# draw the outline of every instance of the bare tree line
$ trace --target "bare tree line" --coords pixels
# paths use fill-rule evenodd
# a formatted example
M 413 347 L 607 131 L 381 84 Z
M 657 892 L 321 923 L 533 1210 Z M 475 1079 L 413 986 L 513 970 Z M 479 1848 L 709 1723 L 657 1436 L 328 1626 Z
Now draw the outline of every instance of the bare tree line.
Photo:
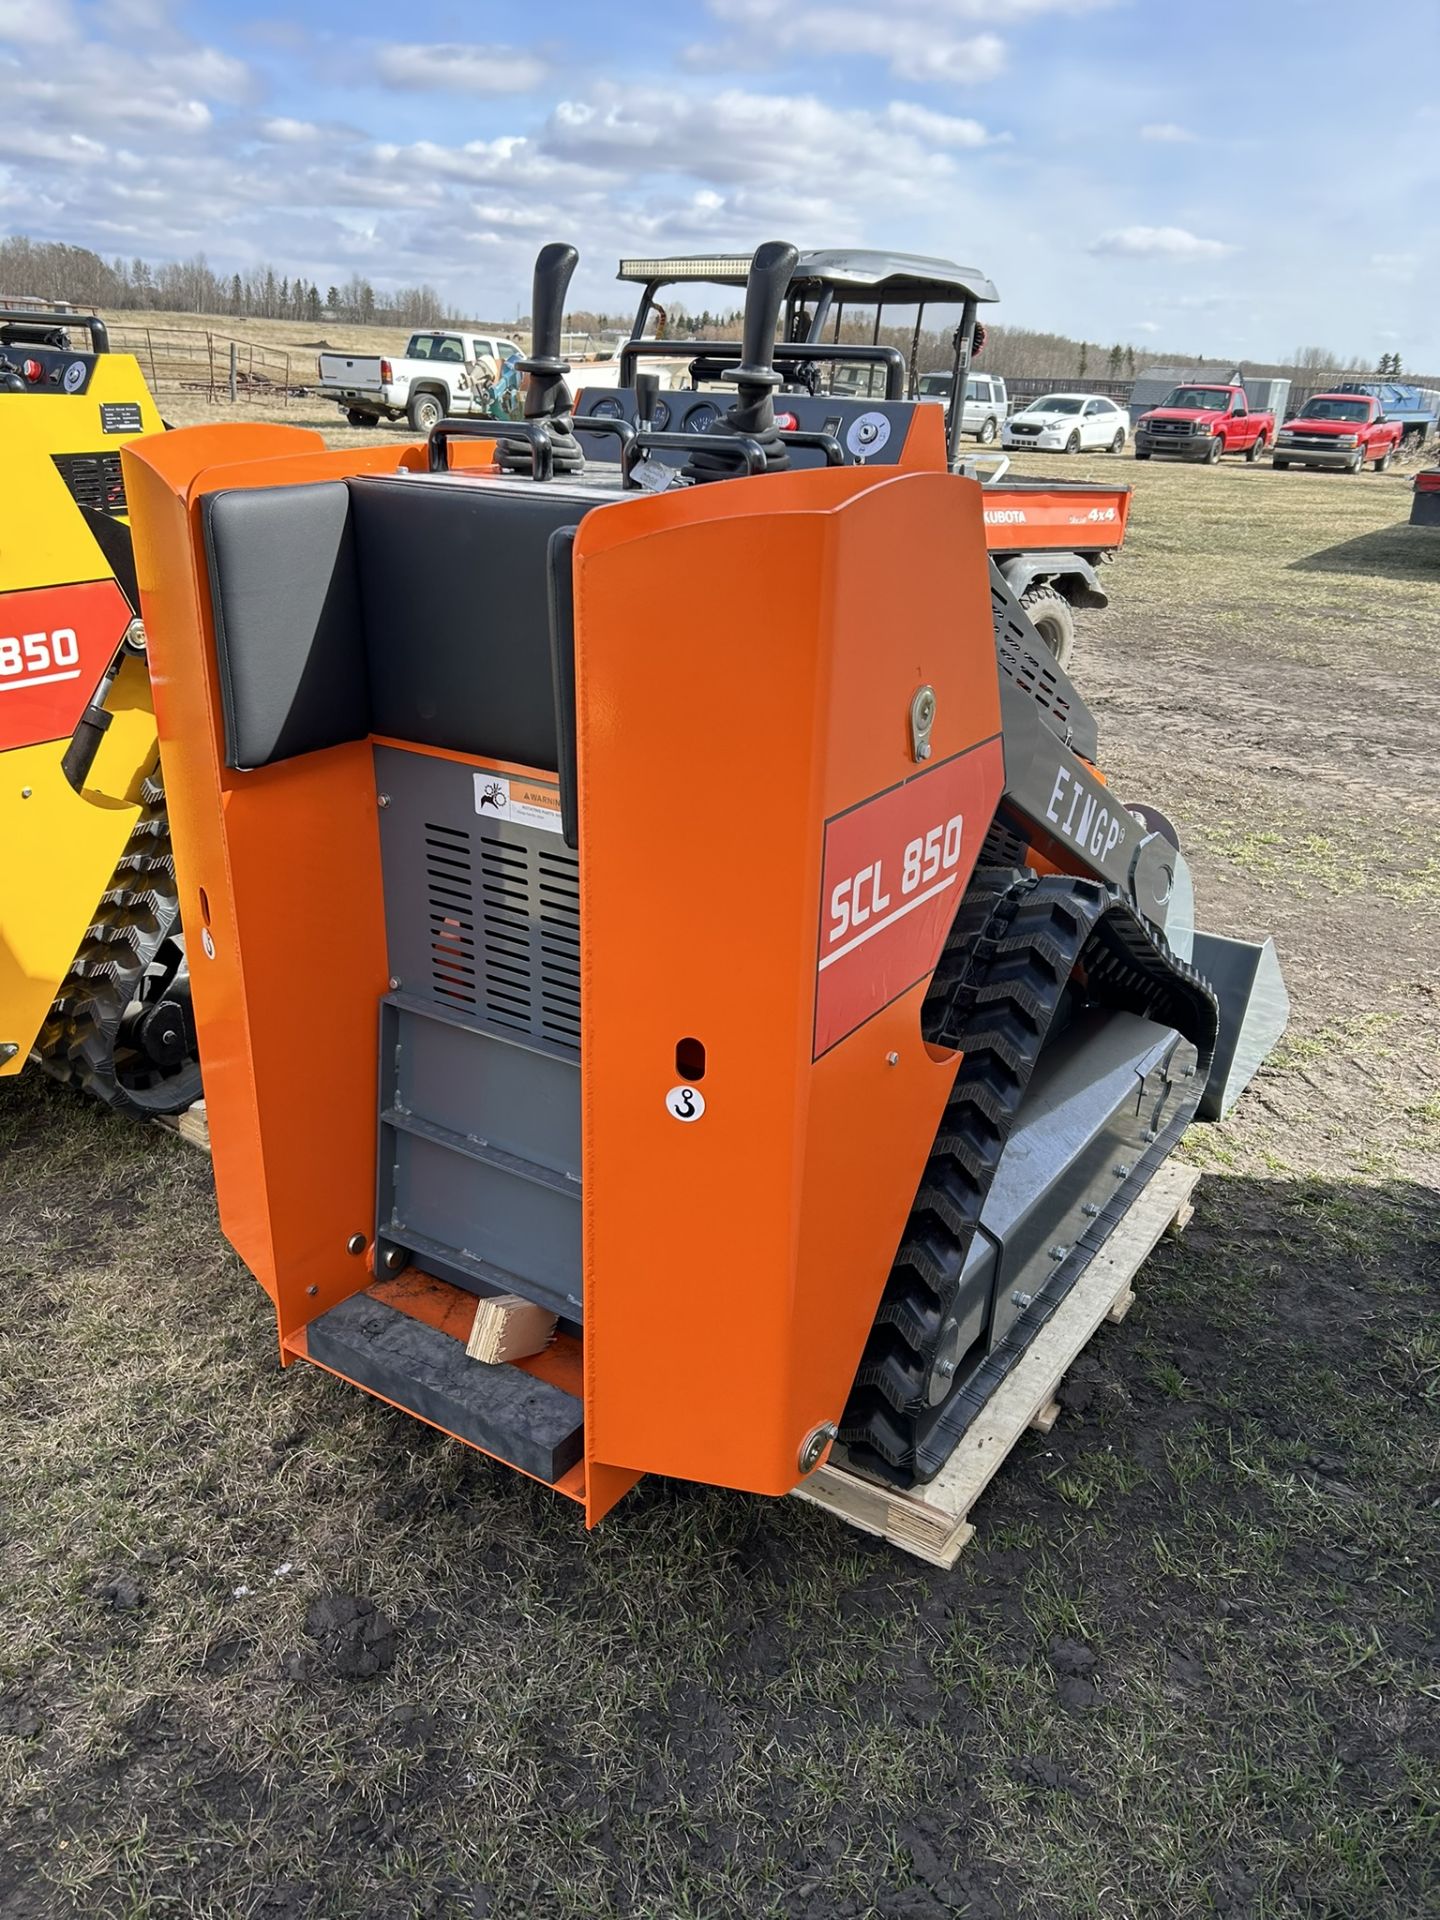
M 339 286 L 279 272 L 268 264 L 227 275 L 212 270 L 202 253 L 187 261 L 154 265 L 140 258 L 105 260 L 91 250 L 17 236 L 0 240 L 0 290 L 10 296 L 25 295 L 109 311 L 139 310 L 180 312 L 218 317 L 305 320 L 412 327 L 447 322 L 451 317 L 440 293 L 428 285 L 378 289 L 358 273 Z
M 152 265 L 141 258 L 105 260 L 91 250 L 16 236 L 0 240 L 0 291 L 110 310 L 172 311 L 235 319 L 251 317 L 390 326 L 406 330 L 458 319 L 438 290 L 428 284 L 384 290 L 356 273 L 339 286 L 261 266 L 226 275 L 211 268 L 202 253 L 187 261 Z M 1222 355 L 1085 341 L 1060 333 L 988 321 L 980 367 L 1011 377 L 1063 382 L 1127 381 L 1152 365 L 1228 371 L 1233 362 Z M 1289 377 L 1299 387 L 1314 389 L 1332 378 L 1377 373 L 1440 385 L 1440 376 L 1401 375 L 1401 353 L 1386 353 L 1377 366 L 1358 355 L 1344 357 L 1321 345 L 1299 346 L 1287 362 L 1243 362 L 1244 371 L 1257 377 Z M 879 343 L 898 347 L 921 373 L 950 366 L 953 335 L 946 329 L 926 329 L 916 338 L 912 326 L 887 325 L 880 328 Z M 669 309 L 669 331 L 676 336 L 738 338 L 740 311 L 690 313 L 677 301 Z M 628 332 L 631 316 L 580 310 L 566 316 L 569 330 L 598 336 Z M 841 322 L 841 342 L 865 343 L 873 338 L 873 324 L 857 318 Z

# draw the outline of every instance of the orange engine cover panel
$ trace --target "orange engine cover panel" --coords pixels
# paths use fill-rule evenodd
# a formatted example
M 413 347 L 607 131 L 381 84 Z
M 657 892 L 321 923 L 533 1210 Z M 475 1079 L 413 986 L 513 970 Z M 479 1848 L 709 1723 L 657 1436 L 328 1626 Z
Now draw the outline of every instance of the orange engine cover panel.
M 798 1481 L 800 1446 L 810 1429 L 839 1416 L 954 1075 L 956 1056 L 931 1053 L 918 1026 L 925 986 L 1003 787 L 997 680 L 978 485 L 946 475 L 832 471 L 763 478 L 658 497 L 584 520 L 576 548 L 583 961 L 587 1447 L 593 1461 L 777 1493 Z M 937 698 L 931 760 L 912 754 L 910 701 L 927 684 Z M 704 1078 L 688 1082 L 676 1068 L 700 1046 Z

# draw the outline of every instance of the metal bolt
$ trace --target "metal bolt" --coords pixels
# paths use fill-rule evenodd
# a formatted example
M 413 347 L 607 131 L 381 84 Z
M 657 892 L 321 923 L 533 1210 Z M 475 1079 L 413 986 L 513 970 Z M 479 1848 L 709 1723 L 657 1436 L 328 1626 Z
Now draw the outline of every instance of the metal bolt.
M 900 1057 L 898 1053 L 893 1051 L 886 1054 L 886 1064 L 891 1067 L 898 1065 Z
M 1092 1218 L 1098 1216 L 1100 1212 L 1099 1206 L 1091 1202 L 1086 1202 L 1082 1204 L 1081 1212 L 1085 1215 Z
M 1132 1171 L 1131 1165 L 1123 1163 L 1117 1163 L 1112 1170 L 1115 1178 L 1122 1180 L 1128 1178 Z
M 124 638 L 124 644 L 134 651 L 144 652 L 147 642 L 147 636 L 143 621 L 137 618 L 129 623 Z
M 402 1270 L 406 1262 L 406 1255 L 403 1249 L 397 1248 L 389 1248 L 384 1255 L 382 1263 L 387 1272 L 396 1273 Z
M 0 1043 L 0 1062 L 7 1062 L 16 1056 L 19 1051 L 18 1043 L 7 1043 Z
M 1152 1127 L 1146 1130 L 1143 1137 L 1148 1141 L 1155 1141 L 1158 1137 L 1158 1129 Z
M 402 983 L 399 977 L 391 976 L 388 983 L 390 991 L 398 991 Z
M 945 1358 L 937 1361 L 935 1370 L 941 1377 L 948 1378 L 954 1375 L 956 1368 L 956 1363 L 953 1359 Z
M 799 1454 L 799 1469 L 804 1474 L 811 1473 L 820 1462 L 827 1448 L 836 1439 L 838 1430 L 834 1423 L 826 1422 L 815 1427 L 804 1439 Z
M 356 1232 L 349 1237 L 346 1244 L 346 1250 L 350 1255 L 355 1256 L 363 1254 L 367 1243 L 365 1234 Z
M 32 795 L 33 791 L 30 787 L 26 787 L 21 790 L 21 798 L 28 800 Z
M 1069 1249 L 1065 1245 L 1055 1244 L 1048 1249 L 1048 1256 L 1052 1261 L 1059 1262 L 1064 1260 L 1067 1256 Z
M 377 803 L 380 808 L 388 808 L 390 804 L 390 796 L 386 793 L 382 792 L 377 795 Z
M 312 1284 L 306 1288 L 307 1295 L 313 1297 L 318 1294 L 318 1286 Z
M 1032 1304 L 1033 1296 L 1029 1293 L 1017 1290 L 1011 1294 L 1012 1304 L 1021 1309 L 1026 1309 Z

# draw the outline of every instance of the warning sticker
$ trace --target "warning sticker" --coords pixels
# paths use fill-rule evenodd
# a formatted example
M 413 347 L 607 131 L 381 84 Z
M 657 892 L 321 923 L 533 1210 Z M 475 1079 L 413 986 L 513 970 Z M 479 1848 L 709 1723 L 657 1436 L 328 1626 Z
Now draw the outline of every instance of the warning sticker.
M 476 813 L 559 834 L 563 831 L 558 789 L 537 781 L 480 770 L 474 774 Z

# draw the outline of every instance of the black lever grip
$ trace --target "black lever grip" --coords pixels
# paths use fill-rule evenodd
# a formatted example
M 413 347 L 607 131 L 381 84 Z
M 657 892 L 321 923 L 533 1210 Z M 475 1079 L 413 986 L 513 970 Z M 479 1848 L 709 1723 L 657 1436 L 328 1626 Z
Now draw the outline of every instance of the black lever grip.
M 773 346 L 781 307 L 798 260 L 797 248 L 788 243 L 774 241 L 762 243 L 753 256 L 747 284 L 742 333 L 743 361 L 733 376 L 741 384 L 779 384 L 773 365 Z
M 532 337 L 530 354 L 519 362 L 519 368 L 532 375 L 527 401 L 539 389 L 547 391 L 551 383 L 534 379 L 535 375 L 558 375 L 570 370 L 560 354 L 566 296 L 579 258 L 577 248 L 567 243 L 554 242 L 541 247 L 534 269 L 532 300 Z M 535 417 L 527 403 L 527 417 Z

